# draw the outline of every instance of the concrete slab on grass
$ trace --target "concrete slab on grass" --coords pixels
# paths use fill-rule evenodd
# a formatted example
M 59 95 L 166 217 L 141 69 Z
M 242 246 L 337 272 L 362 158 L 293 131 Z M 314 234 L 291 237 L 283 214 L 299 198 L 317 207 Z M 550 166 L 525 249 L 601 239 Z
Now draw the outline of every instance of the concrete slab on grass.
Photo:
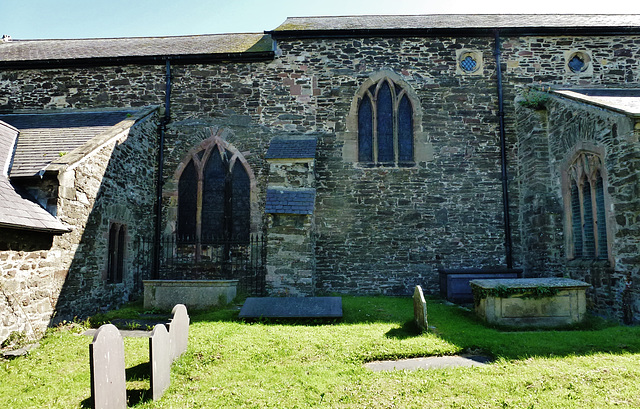
M 342 307 L 342 301 L 341 297 L 249 297 L 245 302 L 239 314 L 239 318 L 340 318 L 343 316 Z
M 365 367 L 373 371 L 411 370 L 424 369 L 437 369 L 442 368 L 480 366 L 487 364 L 491 361 L 489 357 L 478 355 L 467 355 L 463 356 L 449 356 L 433 357 L 417 358 L 388 361 L 380 361 L 365 363 Z

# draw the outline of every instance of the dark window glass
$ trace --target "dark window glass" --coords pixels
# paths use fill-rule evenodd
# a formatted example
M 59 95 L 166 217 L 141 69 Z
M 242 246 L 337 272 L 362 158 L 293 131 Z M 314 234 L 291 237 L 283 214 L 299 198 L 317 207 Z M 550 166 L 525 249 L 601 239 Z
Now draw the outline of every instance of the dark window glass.
M 569 62 L 568 64 L 570 68 L 573 72 L 580 72 L 584 69 L 585 65 L 585 63 L 583 59 L 577 56 L 574 56 Z
M 197 243 L 209 244 L 230 240 L 248 241 L 250 233 L 251 209 L 250 193 L 251 189 L 250 177 L 240 160 L 236 160 L 233 170 L 230 170 L 229 158 L 234 154 L 225 150 L 221 156 L 218 146 L 214 146 L 201 170 L 202 174 L 198 177 L 198 170 L 195 166 L 193 160 L 189 162 L 181 176 L 179 183 L 178 212 L 178 235 L 183 240 L 193 240 Z M 199 153 L 197 157 L 203 158 L 208 157 Z
M 216 147 L 211 153 L 205 165 L 203 175 L 203 187 L 201 217 L 201 236 L 203 241 L 212 240 L 219 240 L 224 238 L 227 231 L 225 227 L 225 207 L 226 203 L 225 198 L 227 195 L 225 189 L 227 165 Z
M 123 278 L 124 266 L 125 242 L 125 227 L 121 225 L 119 231 L 117 241 L 117 248 L 116 269 L 115 282 L 122 282 Z
M 123 278 L 124 269 L 125 235 L 126 231 L 123 225 L 116 223 L 112 223 L 109 229 L 107 271 L 107 281 L 111 283 L 117 283 L 122 282 Z
M 369 162 L 373 161 L 373 117 L 371 100 L 367 94 L 360 104 L 358 115 L 358 149 L 359 161 L 365 162 Z
M 393 102 L 390 88 L 387 82 L 385 81 L 380 88 L 376 99 L 377 105 L 377 122 L 378 162 L 391 162 L 395 161 L 394 154 L 393 115 Z
M 599 171 L 596 177 L 596 188 L 595 192 L 596 198 L 597 231 L 598 237 L 598 258 L 602 259 L 606 259 L 608 256 L 606 223 L 604 195 L 604 190 L 603 179 Z
M 232 192 L 232 239 L 237 241 L 248 242 L 250 231 L 250 179 L 243 165 L 238 160 L 233 167 Z
M 401 162 L 412 162 L 414 157 L 413 154 L 413 135 L 412 106 L 406 95 L 401 98 L 398 110 L 398 160 Z
M 177 229 L 179 237 L 185 239 L 189 237 L 194 240 L 196 233 L 196 220 L 197 206 L 198 184 L 198 178 L 195 167 L 194 162 L 191 160 L 182 173 L 179 181 L 178 192 L 178 224 Z
M 595 258 L 595 241 L 594 226 L 593 211 L 591 193 L 591 187 L 588 181 L 585 181 L 583 187 L 583 207 L 584 211 L 583 215 L 584 221 L 584 233 L 583 254 L 585 258 Z
M 413 121 L 413 106 L 400 85 L 392 82 L 384 78 L 380 83 L 370 86 L 368 90 L 371 94 L 367 93 L 363 96 L 358 107 L 358 161 L 363 162 L 371 162 L 387 165 L 401 163 L 405 164 L 414 162 Z
M 577 258 L 581 258 L 583 253 L 582 234 L 581 207 L 580 205 L 579 190 L 574 180 L 571 186 L 571 200 L 572 230 L 574 249 L 574 256 Z

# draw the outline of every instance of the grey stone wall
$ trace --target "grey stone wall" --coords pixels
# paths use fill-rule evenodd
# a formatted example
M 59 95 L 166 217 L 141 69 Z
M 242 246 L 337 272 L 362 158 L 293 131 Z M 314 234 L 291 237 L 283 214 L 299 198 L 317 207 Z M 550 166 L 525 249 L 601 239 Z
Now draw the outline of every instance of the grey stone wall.
M 114 307 L 129 299 L 135 292 L 141 290 L 137 256 L 139 240 L 144 238 L 151 239 L 154 228 L 154 216 L 158 113 L 152 113 L 131 128 L 130 132 L 108 144 L 73 168 L 67 168 L 59 177 L 60 185 L 59 194 L 58 217 L 64 222 L 76 228 L 70 233 L 55 238 L 54 245 L 63 253 L 62 262 L 68 269 L 56 305 L 56 313 L 62 318 Z M 122 283 L 107 283 L 106 277 L 109 231 L 112 222 L 126 225 L 125 267 Z
M 497 99 L 493 38 L 347 38 L 279 41 L 278 57 L 272 62 L 173 66 L 171 110 L 172 120 L 167 133 L 164 206 L 165 232 L 172 232 L 172 204 L 176 169 L 190 151 L 206 138 L 206 128 L 222 129 L 228 142 L 244 153 L 255 176 L 253 227 L 260 232 L 267 226 L 263 213 L 269 167 L 264 157 L 269 141 L 279 132 L 313 133 L 318 136 L 316 167 L 317 181 L 315 247 L 317 292 L 408 294 L 417 283 L 428 292 L 437 292 L 437 267 L 487 267 L 504 265 L 504 255 Z M 561 222 L 555 188 L 530 178 L 532 170 L 517 159 L 528 162 L 548 160 L 538 147 L 543 145 L 544 134 L 529 131 L 519 143 L 514 100 L 523 86 L 533 84 L 575 86 L 626 86 L 639 83 L 637 37 L 545 37 L 506 37 L 502 43 L 510 197 L 515 263 L 536 276 L 563 272 L 555 235 Z M 10 71 L 0 72 L 0 110 L 134 106 L 164 103 L 164 66 L 126 66 L 120 67 Z M 353 161 L 353 101 L 362 83 L 384 71 L 394 74 L 409 88 L 419 105 L 418 160 L 413 168 L 363 168 Z M 472 50 L 482 57 L 482 70 L 471 75 L 459 71 L 456 58 L 462 50 Z M 577 50 L 590 54 L 590 69 L 576 74 L 566 68 L 567 57 Z M 625 213 L 625 223 L 632 225 L 636 217 Z M 530 116 L 531 121 L 542 124 L 547 119 Z M 535 213 L 541 208 L 550 208 L 549 214 Z M 630 257 L 619 264 L 636 265 Z
M 530 275 L 552 275 L 569 277 L 586 281 L 593 286 L 588 291 L 591 309 L 597 313 L 630 323 L 639 321 L 640 301 L 638 289 L 640 265 L 637 253 L 640 245 L 637 216 L 640 203 L 637 188 L 640 175 L 640 149 L 635 121 L 624 115 L 560 97 L 553 97 L 545 110 L 535 112 L 525 108 L 518 109 L 520 170 L 522 198 L 520 208 L 523 243 L 526 247 L 524 261 L 525 271 Z M 610 249 L 609 260 L 569 260 L 567 254 L 565 218 L 565 206 L 563 202 L 562 172 L 574 155 L 582 149 L 602 151 L 606 174 L 607 232 L 610 237 Z
M 81 161 L 63 169 L 56 182 L 46 178 L 40 183 L 28 182 L 29 190 L 41 192 L 48 201 L 55 198 L 58 218 L 73 228 L 71 232 L 56 236 L 42 233 L 4 230 L 0 242 L 0 305 L 2 313 L 0 323 L 0 343 L 13 332 L 23 333 L 32 339 L 41 335 L 50 323 L 85 316 L 100 310 L 114 307 L 129 299 L 137 289 L 137 239 L 148 236 L 153 229 L 156 143 L 157 137 L 157 114 L 150 114 L 146 118 Z M 124 282 L 111 284 L 106 282 L 108 234 L 111 221 L 127 224 Z M 52 192 L 53 185 L 59 186 Z
M 0 241 L 0 312 L 0 343 L 4 341 L 11 333 L 16 332 L 32 339 L 43 335 L 55 305 L 52 301 L 56 291 L 56 287 L 53 283 L 60 278 L 61 271 L 57 268 L 58 254 L 49 250 L 52 244 L 52 235 L 14 230 L 3 229 Z

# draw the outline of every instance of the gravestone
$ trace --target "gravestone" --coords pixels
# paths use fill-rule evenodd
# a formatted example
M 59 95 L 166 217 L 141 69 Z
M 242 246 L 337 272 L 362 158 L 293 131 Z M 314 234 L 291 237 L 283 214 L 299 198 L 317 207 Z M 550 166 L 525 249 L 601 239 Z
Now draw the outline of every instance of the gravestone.
M 342 307 L 342 301 L 341 297 L 252 297 L 247 298 L 239 314 L 239 318 L 340 318 L 343 316 Z
M 125 371 L 124 344 L 123 339 L 117 328 L 112 324 L 105 324 L 100 327 L 95 334 L 92 342 L 89 346 L 90 357 L 91 391 L 95 409 L 115 409 L 126 408 L 126 386 Z
M 151 372 L 150 380 L 152 399 L 155 400 L 160 399 L 163 394 L 170 384 L 170 369 L 172 357 L 171 358 L 170 337 L 165 325 L 159 324 L 154 327 L 149 339 L 149 352 Z
M 427 308 L 426 303 L 421 286 L 417 285 L 415 288 L 413 296 L 414 316 L 415 323 L 421 332 L 426 332 L 428 329 L 427 312 Z
M 173 317 L 170 322 L 169 327 L 170 351 L 171 361 L 175 360 L 183 354 L 187 350 L 189 325 L 190 320 L 187 311 L 186 306 L 182 304 L 176 304 L 172 311 Z

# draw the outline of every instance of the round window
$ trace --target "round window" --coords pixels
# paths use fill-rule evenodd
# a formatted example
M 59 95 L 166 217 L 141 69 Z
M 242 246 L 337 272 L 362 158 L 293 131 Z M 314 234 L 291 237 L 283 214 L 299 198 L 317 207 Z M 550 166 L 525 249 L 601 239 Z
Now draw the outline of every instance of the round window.
M 465 53 L 467 54 L 462 55 L 459 63 L 461 69 L 466 72 L 471 73 L 476 71 L 479 67 L 478 61 L 476 59 L 474 55 L 470 53 Z
M 590 57 L 586 53 L 582 52 L 575 52 L 570 55 L 567 62 L 568 67 L 571 72 L 577 73 L 581 73 L 586 71 L 589 67 L 590 61 Z

